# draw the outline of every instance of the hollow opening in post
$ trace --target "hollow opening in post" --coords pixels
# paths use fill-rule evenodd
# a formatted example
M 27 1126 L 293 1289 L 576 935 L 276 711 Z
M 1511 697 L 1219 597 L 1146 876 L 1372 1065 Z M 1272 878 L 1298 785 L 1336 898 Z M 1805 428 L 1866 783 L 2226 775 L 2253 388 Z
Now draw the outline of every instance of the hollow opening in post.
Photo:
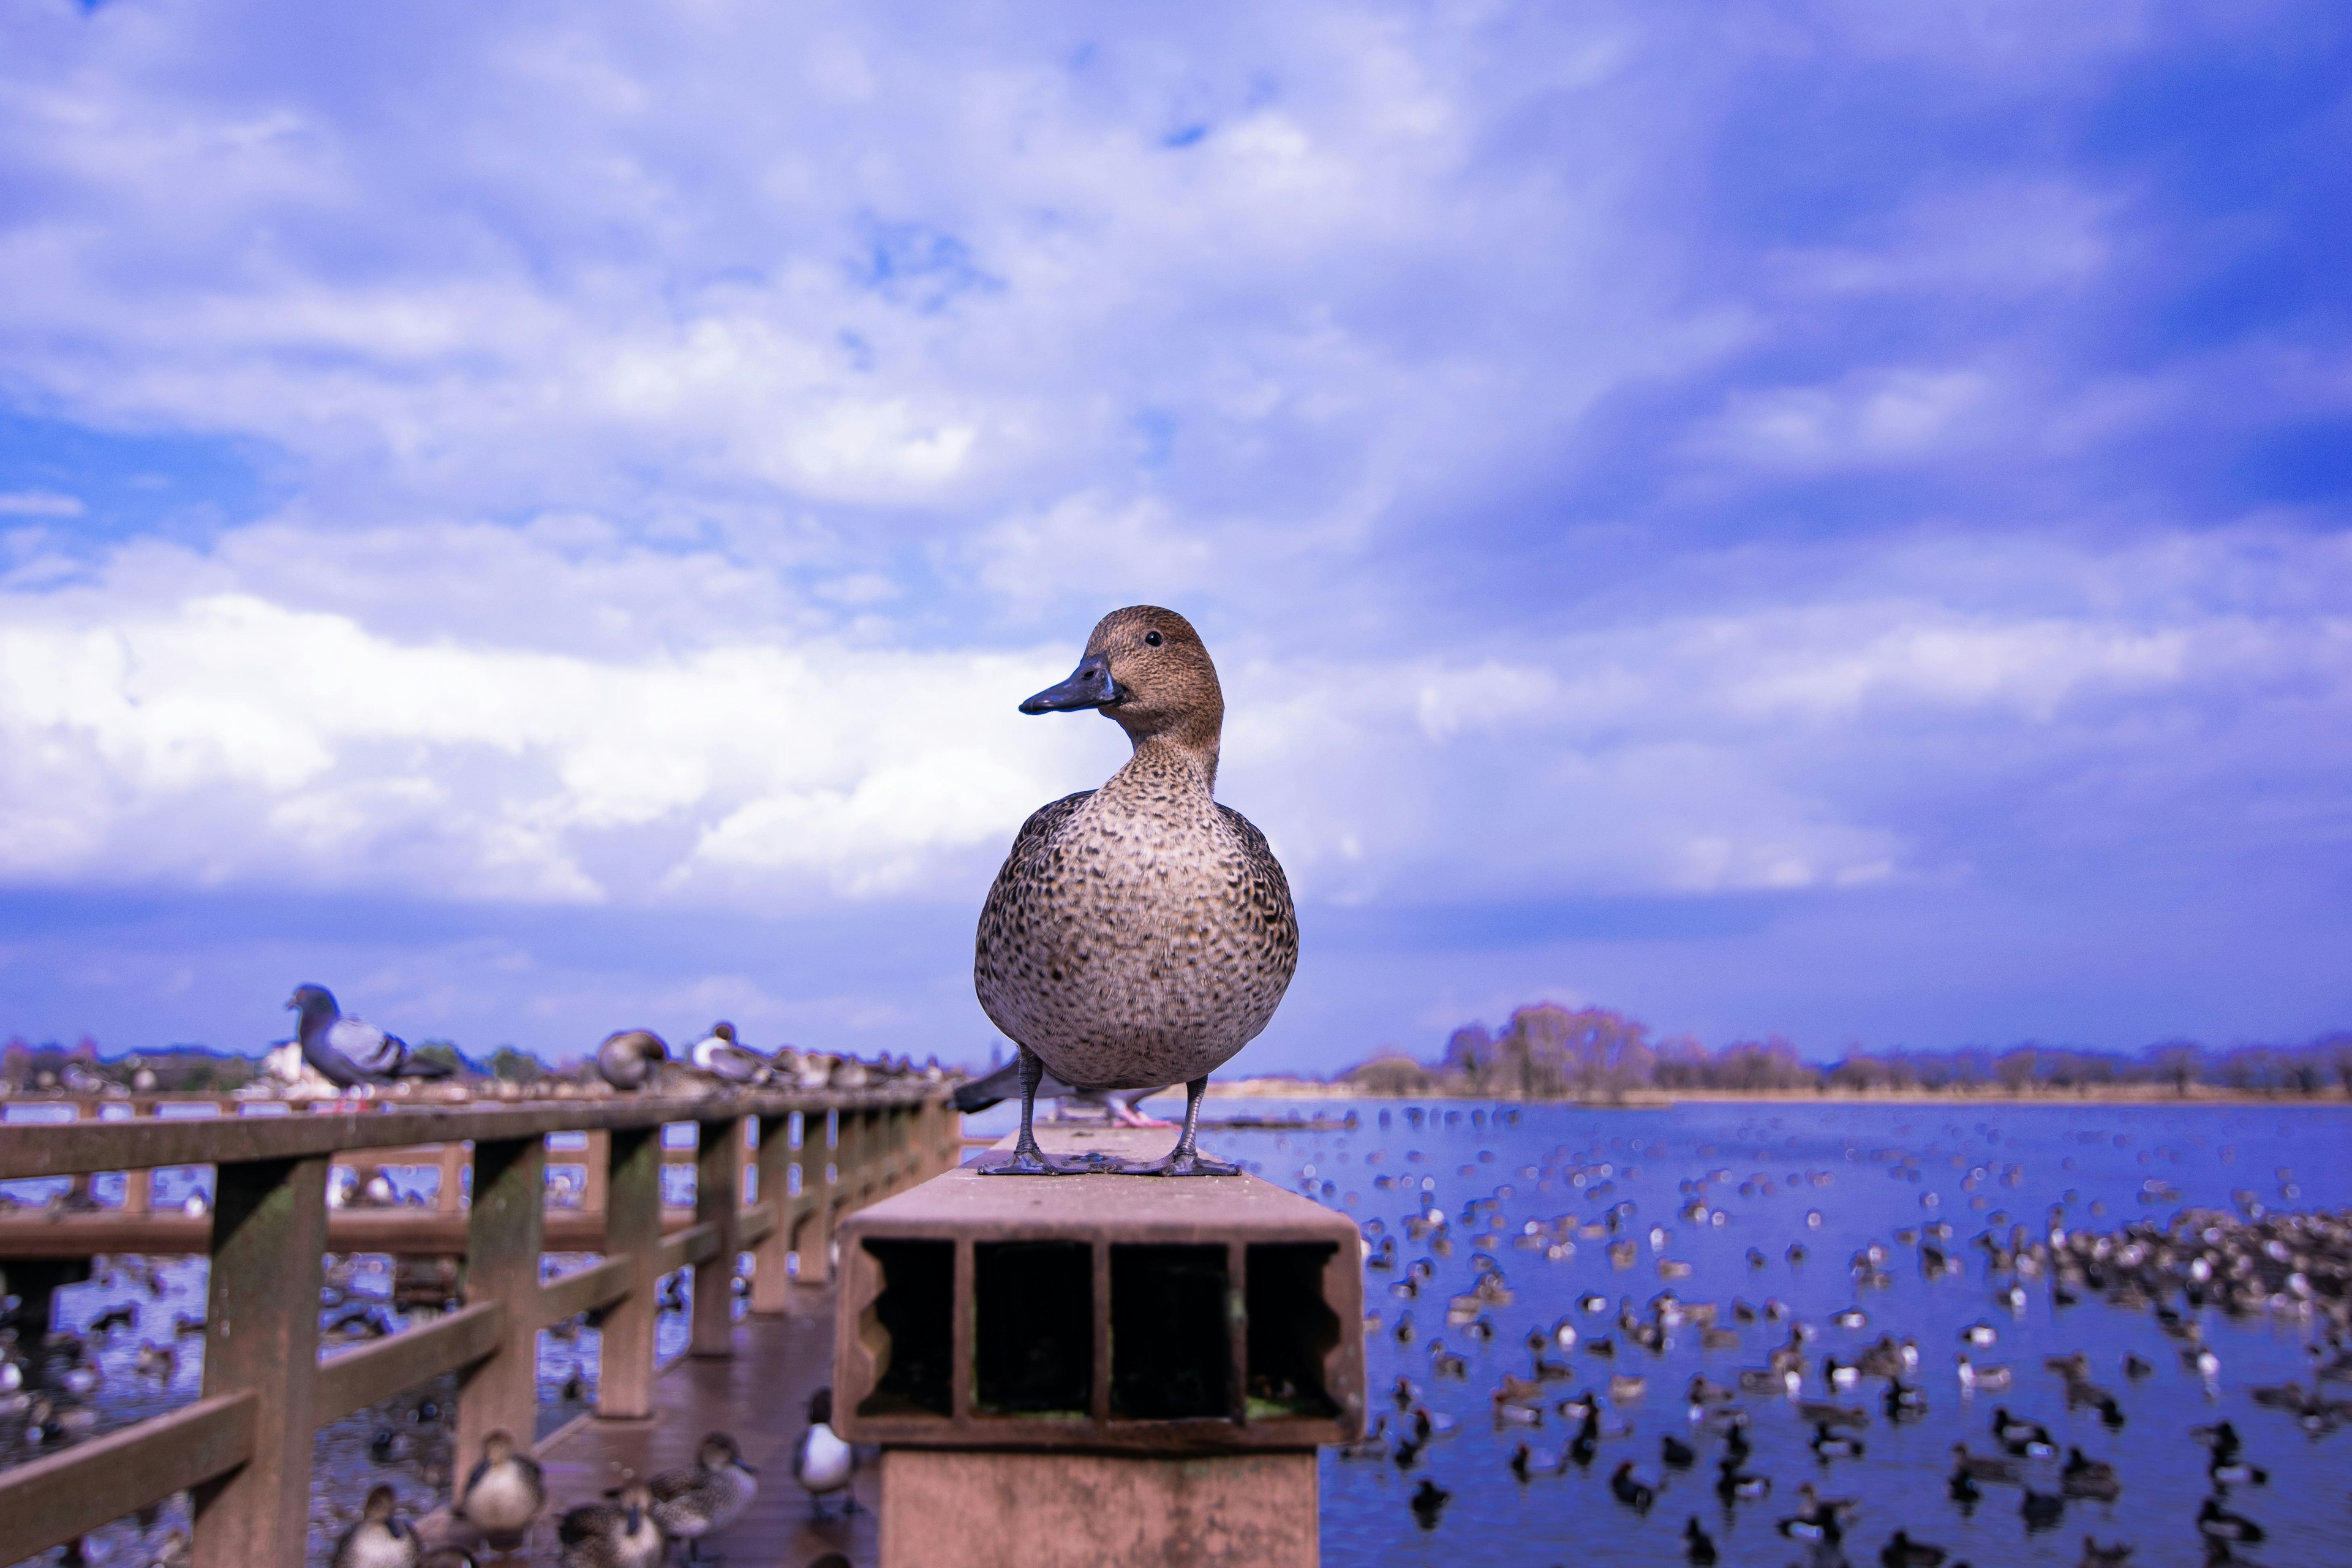
M 1328 1417 L 1338 1413 L 1325 1382 L 1326 1360 L 1340 1341 L 1340 1323 L 1326 1300 L 1323 1287 L 1324 1270 L 1337 1250 L 1335 1243 L 1253 1243 L 1246 1252 L 1247 1371 L 1248 1413 L 1253 1418 L 1287 1416 Z
M 1114 1415 L 1130 1419 L 1229 1418 L 1232 1414 L 1232 1341 L 1230 1332 L 1228 1251 L 1224 1245 L 1113 1245 L 1110 1250 L 1111 1400 Z
M 975 1408 L 992 1414 L 1088 1414 L 1093 1384 L 1092 1248 L 1084 1242 L 1024 1241 L 976 1244 L 973 1250 L 975 1310 L 973 1359 Z
M 951 1415 L 954 1242 L 872 1238 L 863 1244 L 880 1269 L 883 1288 L 859 1319 L 860 1338 L 877 1367 L 875 1388 L 858 1405 L 859 1415 Z

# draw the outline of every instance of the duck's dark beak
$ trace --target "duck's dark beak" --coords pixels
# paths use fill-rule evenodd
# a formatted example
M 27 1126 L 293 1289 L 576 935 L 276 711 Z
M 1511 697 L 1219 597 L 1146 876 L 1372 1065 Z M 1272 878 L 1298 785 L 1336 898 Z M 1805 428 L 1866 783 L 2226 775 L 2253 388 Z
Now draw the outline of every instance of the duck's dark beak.
M 1085 658 L 1067 679 L 1034 695 L 1020 704 L 1020 712 L 1032 715 L 1058 711 L 1072 711 L 1107 707 L 1123 700 L 1127 693 L 1111 677 L 1107 655 L 1096 654 Z

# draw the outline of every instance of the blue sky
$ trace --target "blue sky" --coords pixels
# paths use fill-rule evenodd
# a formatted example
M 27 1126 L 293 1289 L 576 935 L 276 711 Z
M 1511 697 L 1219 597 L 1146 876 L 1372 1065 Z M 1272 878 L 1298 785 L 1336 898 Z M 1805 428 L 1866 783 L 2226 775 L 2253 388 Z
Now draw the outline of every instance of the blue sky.
M 1323 1069 L 1542 997 L 1612 1005 L 1714 1043 L 1780 1030 L 1802 1047 L 2301 1038 L 2352 1021 L 2352 13 L 2294 5 L 1320 5 L 514 8 L 28 2 L 0 19 L 0 1034 L 254 1046 L 302 979 L 403 1034 L 572 1054 L 623 1024 L 683 1034 L 727 1015 L 756 1041 L 984 1058 L 993 1036 L 969 993 L 970 929 L 991 871 L 1026 810 L 1108 773 L 1123 747 L 1097 718 L 1021 719 L 1108 607 L 1150 600 L 1191 615 L 1217 655 L 1231 705 L 1220 793 L 1267 830 L 1298 889 L 1307 951 L 1290 1000 L 1239 1068 Z

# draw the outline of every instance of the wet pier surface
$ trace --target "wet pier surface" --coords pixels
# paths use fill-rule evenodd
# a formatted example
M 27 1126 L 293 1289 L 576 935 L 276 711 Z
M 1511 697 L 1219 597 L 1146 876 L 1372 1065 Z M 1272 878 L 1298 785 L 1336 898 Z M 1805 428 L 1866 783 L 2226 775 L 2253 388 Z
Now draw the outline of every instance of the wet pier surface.
M 760 1473 L 760 1492 L 751 1509 L 725 1531 L 704 1538 L 701 1555 L 734 1563 L 798 1568 L 833 1551 L 864 1564 L 876 1561 L 878 1476 L 869 1465 L 857 1476 L 858 1512 L 845 1514 L 837 1499 L 827 1500 L 825 1521 L 814 1520 L 809 1499 L 791 1479 L 792 1458 L 810 1394 L 831 1379 L 833 1318 L 829 1297 L 785 1317 L 751 1316 L 737 1322 L 732 1360 L 682 1358 L 667 1367 L 656 1382 L 655 1416 L 646 1422 L 610 1422 L 585 1415 L 551 1435 L 540 1450 L 551 1503 L 533 1539 L 533 1548 L 505 1562 L 555 1563 L 554 1521 L 564 1509 L 597 1500 L 628 1470 L 643 1476 L 692 1464 L 703 1434 L 720 1429 L 737 1439 L 744 1462 Z

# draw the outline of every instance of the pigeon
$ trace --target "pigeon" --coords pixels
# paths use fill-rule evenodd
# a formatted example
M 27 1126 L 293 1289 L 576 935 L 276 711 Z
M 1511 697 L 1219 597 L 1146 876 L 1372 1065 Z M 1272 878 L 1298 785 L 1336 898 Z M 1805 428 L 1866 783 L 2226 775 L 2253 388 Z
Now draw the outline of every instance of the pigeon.
M 357 1017 L 342 1015 L 333 995 L 323 986 L 307 984 L 297 987 L 285 1005 L 299 1014 L 299 1041 L 303 1061 L 339 1089 L 349 1089 L 408 1079 L 436 1079 L 449 1077 L 454 1069 L 446 1064 L 413 1057 L 405 1042 Z

